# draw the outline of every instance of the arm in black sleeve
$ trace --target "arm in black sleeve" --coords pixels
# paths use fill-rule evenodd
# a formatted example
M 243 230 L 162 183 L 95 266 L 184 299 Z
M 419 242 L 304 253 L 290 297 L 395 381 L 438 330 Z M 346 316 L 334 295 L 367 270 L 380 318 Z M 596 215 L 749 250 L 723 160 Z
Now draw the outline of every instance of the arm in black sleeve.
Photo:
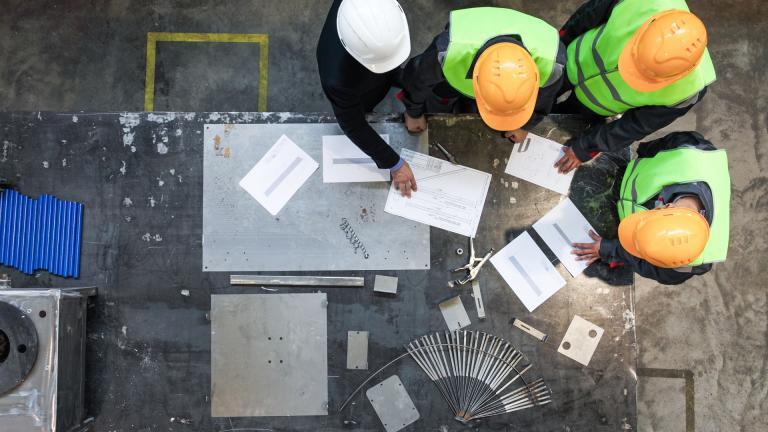
M 708 151 L 716 150 L 713 144 L 697 132 L 673 132 L 661 138 L 652 141 L 640 143 L 638 147 L 638 157 L 645 158 L 654 157 L 659 151 L 669 150 L 679 148 L 684 146 L 691 147 L 701 150 Z
M 426 50 L 421 54 L 410 59 L 403 69 L 401 80 L 402 87 L 404 91 L 403 103 L 409 116 L 416 118 L 421 117 L 425 112 L 427 99 L 432 92 L 432 88 L 437 84 L 445 80 L 438 54 L 439 54 L 438 41 L 442 38 L 448 38 L 448 32 L 446 31 L 436 37 Z
M 400 159 L 399 155 L 390 147 L 370 125 L 365 118 L 365 110 L 358 97 L 342 90 L 323 86 L 323 90 L 330 101 L 339 125 L 347 137 L 365 153 L 372 158 L 378 167 L 382 169 L 388 169 L 396 165 Z
M 603 261 L 608 262 L 621 262 L 630 267 L 633 271 L 641 276 L 651 279 L 665 285 L 675 285 L 680 284 L 691 278 L 695 273 L 680 272 L 673 269 L 663 268 L 657 267 L 646 261 L 629 254 L 620 244 L 618 240 L 602 239 L 600 249 L 600 256 Z
M 611 12 L 618 2 L 618 0 L 590 0 L 581 6 L 576 11 L 563 26 L 560 31 L 562 42 L 568 45 L 575 39 L 589 30 L 598 26 L 606 22 Z
M 543 118 L 550 114 L 563 83 L 565 75 L 566 49 L 564 44 L 560 43 L 552 75 L 549 79 L 549 84 L 539 89 L 536 104 L 531 119 L 521 128 L 525 130 L 530 130 L 543 120 Z
M 619 119 L 607 124 L 599 124 L 594 126 L 581 135 L 571 138 L 565 145 L 571 147 L 578 158 L 583 162 L 590 160 L 593 152 L 614 152 L 629 146 L 634 142 L 669 125 L 678 118 L 686 114 L 701 98 L 706 91 L 705 89 L 697 95 L 695 102 L 674 107 L 660 106 L 648 106 L 631 109 L 625 112 Z

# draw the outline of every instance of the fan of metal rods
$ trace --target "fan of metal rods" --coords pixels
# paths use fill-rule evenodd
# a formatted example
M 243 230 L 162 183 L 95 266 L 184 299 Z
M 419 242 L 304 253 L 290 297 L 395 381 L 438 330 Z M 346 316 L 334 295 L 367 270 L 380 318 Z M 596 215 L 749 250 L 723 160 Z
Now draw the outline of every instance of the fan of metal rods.
M 456 331 L 427 335 L 413 341 L 406 347 L 408 352 L 434 383 L 454 413 L 455 419 L 465 423 L 475 419 L 503 414 L 550 403 L 552 393 L 541 378 L 529 383 L 522 376 L 532 367 L 521 353 L 505 340 L 482 332 L 464 331 Z

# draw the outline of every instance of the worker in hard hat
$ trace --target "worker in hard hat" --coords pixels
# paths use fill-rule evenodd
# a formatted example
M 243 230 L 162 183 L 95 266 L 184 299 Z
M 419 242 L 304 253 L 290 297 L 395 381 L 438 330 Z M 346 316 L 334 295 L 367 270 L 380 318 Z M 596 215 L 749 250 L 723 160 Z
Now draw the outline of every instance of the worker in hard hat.
M 403 101 L 406 107 L 405 122 L 410 132 L 420 132 L 426 129 L 425 113 L 478 111 L 484 122 L 493 129 L 504 132 L 506 137 L 521 143 L 529 130 L 549 113 L 564 79 L 565 47 L 560 41 L 556 29 L 542 20 L 512 9 L 491 7 L 479 7 L 452 11 L 446 30 L 436 36 L 430 46 L 421 54 L 411 59 L 404 68 L 401 80 L 403 88 Z
M 617 240 L 604 239 L 592 232 L 593 243 L 575 243 L 573 252 L 578 259 L 591 263 L 601 259 L 613 266 L 625 264 L 642 276 L 653 279 L 663 284 L 679 284 L 693 276 L 708 272 L 714 263 L 726 260 L 729 238 L 730 181 L 726 151 L 715 148 L 711 143 L 695 132 L 675 132 L 654 141 L 640 144 L 637 158 L 624 169 L 623 178 L 615 192 L 618 197 L 617 207 L 620 221 Z
M 591 128 L 569 140 L 565 145 L 569 147 L 565 155 L 556 165 L 561 172 L 568 172 L 602 152 L 614 151 L 626 147 L 650 134 L 667 126 L 690 110 L 706 94 L 706 87 L 716 80 L 714 65 L 707 49 L 707 31 L 701 20 L 689 10 L 685 0 L 591 0 L 579 8 L 561 29 L 561 39 L 567 46 L 567 81 L 562 88 L 571 91 L 569 96 L 562 94 L 553 112 L 580 112 L 599 119 Z M 604 119 L 609 117 L 616 120 L 607 123 Z
M 382 169 L 390 169 L 394 185 L 407 197 L 416 189 L 416 181 L 408 164 L 374 130 L 367 122 L 365 117 L 387 94 L 399 74 L 399 68 L 407 59 L 410 54 L 410 37 L 407 19 L 399 3 L 394 0 L 334 0 L 326 20 L 317 47 L 317 59 L 322 88 L 332 107 L 340 127 L 345 134 Z

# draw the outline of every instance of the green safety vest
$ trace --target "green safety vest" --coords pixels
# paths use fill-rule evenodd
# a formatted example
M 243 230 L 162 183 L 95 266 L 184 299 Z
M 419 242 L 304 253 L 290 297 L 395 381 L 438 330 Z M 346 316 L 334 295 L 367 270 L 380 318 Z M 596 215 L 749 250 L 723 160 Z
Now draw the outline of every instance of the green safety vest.
M 625 112 L 630 109 L 643 106 L 673 106 L 694 96 L 705 87 L 715 81 L 716 75 L 709 51 L 705 49 L 703 56 L 697 68 L 681 79 L 659 90 L 648 92 L 642 92 L 632 89 L 621 77 L 618 70 L 619 57 L 624 47 L 646 20 L 657 13 L 672 9 L 689 11 L 685 0 L 621 0 L 611 13 L 607 23 L 588 31 L 573 41 L 567 48 L 567 76 L 573 86 L 577 99 L 592 111 L 603 116 L 610 116 Z
M 542 20 L 511 9 L 490 7 L 479 7 L 452 11 L 449 24 L 450 40 L 442 68 L 445 77 L 452 87 L 468 97 L 475 98 L 471 72 L 471 68 L 478 51 L 490 40 L 496 37 L 509 35 L 517 36 L 531 55 L 539 71 L 541 88 L 547 84 L 556 63 L 556 57 L 559 45 L 559 36 L 557 30 Z
M 618 206 L 618 213 L 621 220 L 631 214 L 647 210 L 643 204 L 657 197 L 663 188 L 670 185 L 697 182 L 705 182 L 710 188 L 713 196 L 714 208 L 709 240 L 703 252 L 691 265 L 697 265 L 722 261 L 726 259 L 729 240 L 730 184 L 727 155 L 725 150 L 706 151 L 693 148 L 680 148 L 658 152 L 656 156 L 649 158 L 638 158 L 630 163 L 623 178 Z

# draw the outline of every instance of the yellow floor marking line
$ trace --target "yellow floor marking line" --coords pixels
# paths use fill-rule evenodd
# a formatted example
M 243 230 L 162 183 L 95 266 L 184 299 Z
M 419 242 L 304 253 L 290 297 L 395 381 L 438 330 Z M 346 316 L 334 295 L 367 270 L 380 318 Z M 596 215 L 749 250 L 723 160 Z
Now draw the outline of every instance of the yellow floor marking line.
M 179 33 L 157 32 L 147 32 L 146 66 L 144 105 L 144 110 L 149 112 L 154 110 L 155 77 L 157 42 L 203 42 L 226 43 L 258 43 L 260 48 L 259 69 L 259 83 L 258 110 L 264 113 L 267 109 L 268 75 L 268 45 L 269 39 L 267 34 L 245 34 L 223 33 Z

